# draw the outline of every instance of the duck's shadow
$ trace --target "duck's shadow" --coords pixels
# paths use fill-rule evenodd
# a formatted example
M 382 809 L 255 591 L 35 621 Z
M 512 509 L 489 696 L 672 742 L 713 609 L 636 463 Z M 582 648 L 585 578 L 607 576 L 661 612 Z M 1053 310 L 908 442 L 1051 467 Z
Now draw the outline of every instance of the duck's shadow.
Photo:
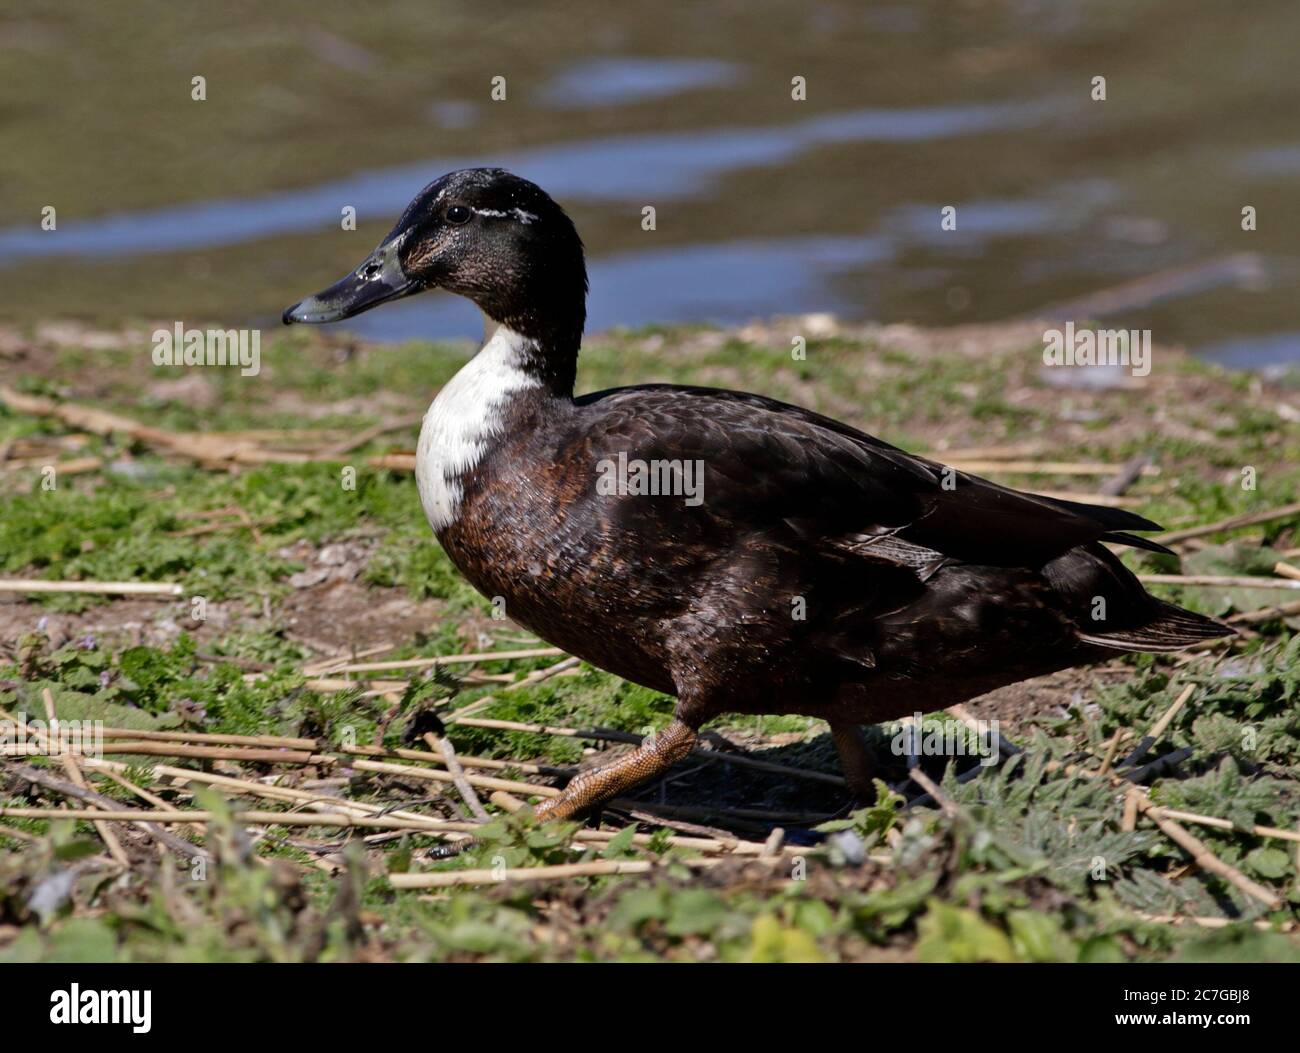
M 817 840 L 812 828 L 872 802 L 858 800 L 844 783 L 835 748 L 828 732 L 786 745 L 724 751 L 741 762 L 737 763 L 697 753 L 673 768 L 665 777 L 638 786 L 634 793 L 607 806 L 606 813 L 652 825 L 656 816 L 679 824 L 706 827 L 751 839 L 762 839 L 775 827 L 783 828 L 791 840 Z M 877 763 L 876 777 L 892 787 L 902 788 L 908 780 L 908 757 L 892 750 L 893 737 L 880 725 L 862 728 Z M 921 765 L 937 781 L 951 757 L 922 757 Z M 796 770 L 789 772 L 766 770 L 744 762 L 750 760 Z M 974 764 L 974 758 L 959 758 L 959 770 Z M 909 791 L 914 797 L 918 791 L 913 785 Z

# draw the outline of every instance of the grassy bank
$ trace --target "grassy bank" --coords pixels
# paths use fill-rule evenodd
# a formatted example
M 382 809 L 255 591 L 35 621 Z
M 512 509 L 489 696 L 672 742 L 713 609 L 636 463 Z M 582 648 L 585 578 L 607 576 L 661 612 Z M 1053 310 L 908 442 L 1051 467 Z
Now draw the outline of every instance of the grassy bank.
M 420 775 L 443 766 L 392 750 L 425 750 L 437 715 L 471 776 L 544 787 L 626 745 L 611 737 L 552 734 L 539 728 L 605 729 L 641 736 L 669 719 L 672 700 L 556 655 L 457 663 L 431 678 L 421 669 L 376 670 L 341 690 L 325 659 L 387 661 L 539 648 L 542 643 L 493 613 L 450 567 L 425 525 L 403 456 L 414 447 L 415 419 L 469 347 L 370 347 L 315 333 L 266 334 L 260 375 L 153 367 L 147 335 L 53 325 L 0 334 L 5 380 L 22 397 L 109 410 L 170 435 L 208 435 L 208 463 L 120 427 L 104 435 L 7 402 L 0 410 L 0 577 L 178 583 L 184 598 L 0 595 L 0 708 L 43 719 L 93 719 L 117 729 L 313 739 L 303 760 L 112 753 L 113 775 L 86 765 L 90 790 L 130 809 L 203 809 L 206 836 L 180 820 L 153 827 L 59 819 L 0 816 L 0 958 L 228 959 L 1099 959 L 1300 957 L 1296 842 L 1264 831 L 1300 829 L 1300 660 L 1292 616 L 1251 616 L 1239 641 L 1196 655 L 1130 657 L 1005 689 L 968 706 L 1023 752 L 964 781 L 973 758 L 924 757 L 938 798 L 904 807 L 920 790 L 891 752 L 875 807 L 850 812 L 824 725 L 796 716 L 720 722 L 712 748 L 795 770 L 777 771 L 699 756 L 602 818 L 605 837 L 537 826 L 485 783 L 477 789 L 494 818 L 478 848 L 442 864 L 426 858 L 439 832 L 236 821 L 240 810 L 303 812 L 313 794 L 455 823 L 468 815 L 455 787 Z M 734 330 L 680 329 L 601 335 L 589 340 L 579 379 L 583 390 L 653 379 L 741 387 L 802 404 L 1022 488 L 1094 496 L 1137 455 L 1149 460 L 1115 499 L 1176 530 L 1287 505 L 1300 495 L 1300 387 L 1217 371 L 1159 348 L 1150 377 L 1106 386 L 1041 368 L 1041 327 L 847 329 L 813 317 Z M 1277 563 L 1300 563 L 1300 515 L 1181 541 L 1179 560 L 1127 554 L 1144 573 L 1257 577 L 1259 587 L 1156 586 L 1164 596 L 1230 618 L 1296 597 L 1268 586 Z M 652 864 L 648 872 L 398 890 L 386 875 L 574 864 Z M 58 759 L 6 758 L 0 807 L 82 806 L 58 786 L 74 778 Z M 1142 763 L 1160 762 L 1125 781 L 1112 771 L 1171 709 Z M 221 463 L 239 448 L 310 459 L 300 463 Z M 1171 820 L 1196 837 L 1217 866 L 1170 838 Z M 971 735 L 959 716 L 937 714 L 926 729 Z M 732 841 L 770 846 L 766 858 L 734 852 Z M 498 726 L 451 722 L 466 707 Z M 361 447 L 339 451 L 367 427 L 377 432 Z M 204 848 L 166 847 L 158 831 Z M 791 357 L 793 337 L 806 338 L 806 359 Z M 897 727 L 872 730 L 887 745 Z

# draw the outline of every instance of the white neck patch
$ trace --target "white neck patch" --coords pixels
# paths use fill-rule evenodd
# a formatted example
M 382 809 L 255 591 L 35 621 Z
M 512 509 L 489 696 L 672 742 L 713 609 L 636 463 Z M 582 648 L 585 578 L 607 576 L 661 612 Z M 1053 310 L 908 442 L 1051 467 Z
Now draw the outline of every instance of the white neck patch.
M 521 368 L 524 354 L 533 341 L 485 317 L 485 341 L 475 356 L 441 389 L 425 415 L 418 443 L 415 474 L 422 505 L 431 527 L 438 532 L 455 521 L 463 493 L 461 478 L 480 461 L 489 440 L 501 432 L 501 407 L 513 393 L 541 385 Z

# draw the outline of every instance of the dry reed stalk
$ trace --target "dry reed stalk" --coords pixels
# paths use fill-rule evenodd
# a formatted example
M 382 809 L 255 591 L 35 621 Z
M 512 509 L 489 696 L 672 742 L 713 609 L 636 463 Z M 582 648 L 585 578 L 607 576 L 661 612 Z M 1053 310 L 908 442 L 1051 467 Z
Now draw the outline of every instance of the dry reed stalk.
M 536 648 L 451 655 L 381 662 L 346 664 L 331 671 L 337 673 L 364 672 L 425 668 L 438 665 L 471 664 L 495 661 L 507 661 L 543 657 L 563 656 L 564 652 L 558 648 L 548 646 Z
M 468 885 L 479 885 L 556 880 L 584 877 L 623 874 L 642 874 L 654 869 L 655 863 L 643 860 L 624 861 L 601 860 L 591 862 L 522 868 L 463 870 L 421 873 L 393 873 L 388 875 L 389 883 L 396 889 L 444 888 Z
M 1273 572 L 1278 576 L 1292 580 L 1300 581 L 1300 568 L 1284 561 L 1278 561 L 1273 568 Z
M 1146 797 L 1139 787 L 1130 786 L 1126 795 L 1124 829 L 1133 829 L 1127 825 L 1131 816 L 1135 825 L 1137 813 L 1146 814 L 1167 836 L 1191 855 L 1198 866 L 1220 876 L 1243 891 L 1274 909 L 1282 902 L 1269 890 L 1257 884 L 1233 867 L 1216 858 L 1202 842 L 1180 826 L 1171 818 L 1152 813 L 1164 811 Z M 1049 761 L 1045 767 L 1050 771 L 1060 771 L 1088 778 L 1099 778 L 1097 774 L 1073 764 Z M 1123 779 L 1111 773 L 1107 778 L 1115 785 L 1126 785 Z M 1214 817 L 1197 817 L 1196 821 Z
M 171 806 L 162 798 L 146 790 L 111 768 L 105 767 L 95 768 L 95 774 L 102 775 L 135 795 L 153 807 L 166 810 Z M 196 833 L 203 834 L 204 830 L 200 824 L 190 823 L 186 826 Z
M 1264 837 L 1300 843 L 1300 832 L 1254 824 L 1247 826 L 1242 826 L 1226 819 L 1154 805 L 1150 805 L 1147 809 L 1148 814 L 1158 814 L 1169 819 Z
M 359 770 L 454 784 L 454 779 L 451 773 L 430 768 L 418 768 L 413 766 L 363 760 L 355 760 L 350 766 Z M 547 786 L 530 784 L 521 782 L 466 774 L 465 779 L 473 786 L 491 790 L 503 790 L 539 796 L 552 797 L 559 796 L 561 791 Z
M 293 813 L 251 810 L 232 812 L 231 819 L 242 825 L 363 827 L 379 829 L 437 833 L 458 832 L 462 824 L 450 825 L 444 821 L 429 819 L 406 819 L 393 816 L 351 815 L 340 812 Z M 212 811 L 176 809 L 69 809 L 14 807 L 1 807 L 0 816 L 43 819 L 70 819 L 166 823 L 211 823 L 222 818 Z
M 317 751 L 321 748 L 319 741 L 311 738 L 299 738 L 268 735 L 245 735 L 204 733 L 184 731 L 145 731 L 127 728 L 105 727 L 99 730 L 106 739 L 132 739 L 147 741 L 242 746 L 260 746 L 298 750 Z
M 162 828 L 151 825 L 138 809 L 124 809 L 120 803 L 86 788 L 59 780 L 43 771 L 27 767 L 20 767 L 17 771 L 22 778 L 73 799 L 93 806 L 84 810 L 64 809 L 44 809 L 51 814 L 41 817 L 46 818 L 99 815 L 107 817 L 110 813 L 124 815 L 129 821 L 148 834 L 159 844 L 173 851 L 184 859 L 189 860 L 197 856 L 207 858 L 208 854 L 203 848 L 177 837 Z M 123 866 L 130 867 L 129 859 Z
M 1124 808 L 1121 823 L 1121 832 L 1132 833 L 1136 828 L 1138 813 L 1138 799 L 1141 795 L 1139 789 L 1133 788 L 1124 797 Z
M 1107 774 L 1115 758 L 1120 742 L 1130 733 L 1128 728 L 1121 728 L 1116 731 L 1109 740 L 1099 768 L 1098 774 L 1103 776 Z
M 1190 586 L 1236 588 L 1254 588 L 1300 590 L 1300 581 L 1283 578 L 1272 578 L 1261 576 L 1231 575 L 1208 575 L 1143 574 L 1137 576 L 1142 583 Z
M 414 454 L 408 453 L 390 453 L 369 458 L 367 464 L 371 467 L 384 470 L 409 472 L 414 471 L 416 458 Z
M 1188 684 L 1184 689 L 1165 711 L 1148 732 L 1146 736 L 1154 741 L 1160 738 L 1178 713 L 1195 692 L 1195 685 Z
M 0 823 L 0 837 L 10 837 L 17 840 L 32 844 L 38 843 L 43 839 L 38 836 L 31 834 L 23 830 L 6 825 Z
M 957 816 L 958 812 L 957 806 L 925 772 L 918 765 L 910 770 L 909 775 L 912 781 L 917 783 L 938 805 L 943 813 L 951 818 Z
M 114 741 L 97 747 L 97 753 L 227 760 L 231 761 L 294 764 L 333 764 L 338 760 L 330 755 L 297 750 L 270 750 L 247 748 L 192 746 L 176 743 L 162 743 L 150 741 Z M 32 756 L 29 744 L 0 745 L 0 756 Z M 55 751 L 46 755 L 84 757 L 89 755 L 72 750 L 65 754 Z
M 366 815 L 384 814 L 405 819 L 420 820 L 429 818 L 413 812 L 394 809 L 368 802 L 352 801 L 328 795 L 315 794 L 294 788 L 271 785 L 255 781 L 157 764 L 153 769 L 156 775 L 167 777 L 178 783 L 197 783 L 214 786 L 240 793 L 272 800 L 299 802 L 309 807 L 330 808 L 345 810 L 351 809 Z M 472 830 L 475 824 L 450 822 L 447 826 L 448 830 L 465 831 Z M 112 765 L 116 762 L 102 761 L 97 764 Z
M 6 386 L 0 386 L 0 399 L 16 411 L 34 415 L 55 417 L 74 429 L 104 436 L 123 433 L 139 441 L 197 462 L 206 467 L 227 468 L 233 463 L 252 464 L 275 463 L 308 463 L 313 459 L 306 455 L 259 449 L 255 444 L 237 442 L 207 433 L 173 432 L 143 424 L 126 416 L 88 406 L 20 393 Z
M 329 693 L 347 690 L 369 684 L 373 694 L 381 694 L 404 691 L 408 685 L 406 681 L 398 680 L 359 678 L 355 679 L 337 678 L 309 678 L 304 681 L 304 687 L 318 692 Z M 250 681 L 260 678 L 258 674 L 253 674 L 244 678 Z
M 601 860 L 592 862 L 499 870 L 469 870 L 417 873 L 392 873 L 388 875 L 391 886 L 396 889 L 444 888 L 468 885 L 483 885 L 561 880 L 581 877 L 638 874 L 650 872 L 660 865 L 656 862 L 645 860 L 618 861 Z M 681 859 L 676 862 L 695 869 L 709 869 L 723 861 L 717 858 Z M 780 861 L 772 858 L 754 857 L 753 861 L 772 865 Z
M 960 460 L 1003 460 L 1019 458 L 1032 458 L 1040 456 L 1048 447 L 1039 441 L 1023 443 L 954 448 L 945 450 L 931 450 L 924 455 L 937 462 L 944 463 L 944 458 L 952 458 Z
M 1300 502 L 1295 502 L 1269 510 L 1255 513 L 1248 513 L 1230 517 L 1212 523 L 1156 535 L 1153 540 L 1166 545 L 1225 531 L 1233 530 L 1241 527 L 1257 525 L 1300 514 Z
M 130 860 L 116 835 L 107 822 L 95 821 L 93 826 L 106 847 L 111 858 L 122 867 L 130 868 Z M 75 758 L 64 753 L 60 760 L 72 785 L 81 791 L 91 792 L 84 776 Z M 49 687 L 42 688 L 42 699 L 51 736 L 58 724 L 53 696 Z M 46 736 L 45 743 L 48 751 L 50 746 L 50 739 Z
M 411 427 L 420 424 L 423 419 L 424 412 L 387 420 L 366 428 L 347 439 L 317 451 L 317 456 L 323 459 L 330 459 L 352 452 L 376 438 L 393 431 Z
M 97 457 L 82 457 L 63 461 L 43 458 L 33 458 L 22 460 L 11 460 L 0 465 L 5 472 L 15 472 L 25 469 L 36 468 L 43 469 L 47 467 L 54 469 L 56 474 L 66 476 L 86 473 L 97 470 L 103 466 L 103 460 Z
M 182 596 L 185 590 L 180 584 L 123 582 L 79 581 L 54 581 L 38 579 L 0 579 L 0 592 L 33 593 L 86 593 L 93 594 Z
M 1273 892 L 1248 878 L 1237 869 L 1215 857 L 1205 844 L 1172 819 L 1160 814 L 1160 810 L 1143 796 L 1137 795 L 1132 798 L 1138 811 L 1146 815 L 1172 840 L 1192 856 L 1193 860 L 1201 869 L 1215 874 L 1272 909 L 1278 909 L 1282 902 Z
M 780 827 L 774 827 L 764 845 L 759 857 L 765 859 L 779 857 L 784 842 L 785 830 Z
M 1230 624 L 1236 625 L 1245 624 L 1254 624 L 1300 614 L 1300 601 L 1287 603 L 1263 608 L 1230 616 L 1225 620 Z
M 492 791 L 489 797 L 489 801 L 508 812 L 513 813 L 527 807 L 526 802 L 519 798 L 502 790 Z
M 436 736 L 431 733 L 425 733 L 424 738 L 429 747 L 440 751 L 445 765 L 459 794 L 475 819 L 481 822 L 489 822 L 491 817 L 483 806 L 457 758 L 453 745 L 445 736 Z
M 1133 915 L 1145 921 L 1176 926 L 1185 922 L 1206 928 L 1215 929 L 1241 923 L 1238 919 L 1162 914 L 1155 914 L 1134 910 Z M 1259 919 L 1249 923 L 1256 929 L 1262 931 L 1272 931 L 1275 927 L 1273 923 L 1262 919 Z M 1288 922 L 1282 925 L 1283 931 L 1290 931 L 1293 926 Z
M 393 650 L 397 645 L 389 643 L 383 643 L 358 650 L 354 649 L 345 654 L 338 654 L 328 658 L 320 659 L 303 666 L 301 670 L 304 676 L 313 676 L 325 674 L 339 666 L 358 661 L 360 658 L 367 657 Z
M 546 775 L 560 777 L 573 776 L 575 769 L 565 767 L 549 766 L 520 761 L 509 761 L 459 754 L 457 758 L 463 766 L 491 770 L 515 770 L 525 774 Z M 391 757 L 433 763 L 441 763 L 443 759 L 440 753 L 432 751 L 357 745 L 359 746 L 340 748 L 337 752 L 374 758 Z

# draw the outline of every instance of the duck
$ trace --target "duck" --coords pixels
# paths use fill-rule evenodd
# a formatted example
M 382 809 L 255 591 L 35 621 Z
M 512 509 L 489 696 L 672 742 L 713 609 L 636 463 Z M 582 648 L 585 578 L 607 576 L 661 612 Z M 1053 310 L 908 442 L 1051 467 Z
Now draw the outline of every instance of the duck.
M 876 764 L 861 727 L 942 709 L 1013 683 L 1128 652 L 1170 652 L 1234 633 L 1230 627 L 1150 595 L 1108 545 L 1169 552 L 1138 533 L 1161 529 L 1135 512 L 1024 493 L 904 451 L 836 419 L 758 394 L 691 385 L 644 384 L 574 395 L 588 288 L 584 248 L 573 221 L 541 187 L 502 168 L 470 168 L 446 173 L 419 192 L 375 250 L 338 283 L 285 309 L 284 324 L 336 322 L 425 290 L 442 289 L 469 299 L 482 311 L 485 333 L 480 349 L 434 397 L 420 428 L 415 473 L 421 505 L 432 531 L 458 571 L 514 621 L 571 656 L 677 700 L 670 724 L 615 760 L 579 773 L 536 810 L 542 820 L 578 819 L 664 772 L 691 752 L 704 725 L 724 714 L 797 714 L 826 721 L 850 791 L 860 800 L 873 801 Z

